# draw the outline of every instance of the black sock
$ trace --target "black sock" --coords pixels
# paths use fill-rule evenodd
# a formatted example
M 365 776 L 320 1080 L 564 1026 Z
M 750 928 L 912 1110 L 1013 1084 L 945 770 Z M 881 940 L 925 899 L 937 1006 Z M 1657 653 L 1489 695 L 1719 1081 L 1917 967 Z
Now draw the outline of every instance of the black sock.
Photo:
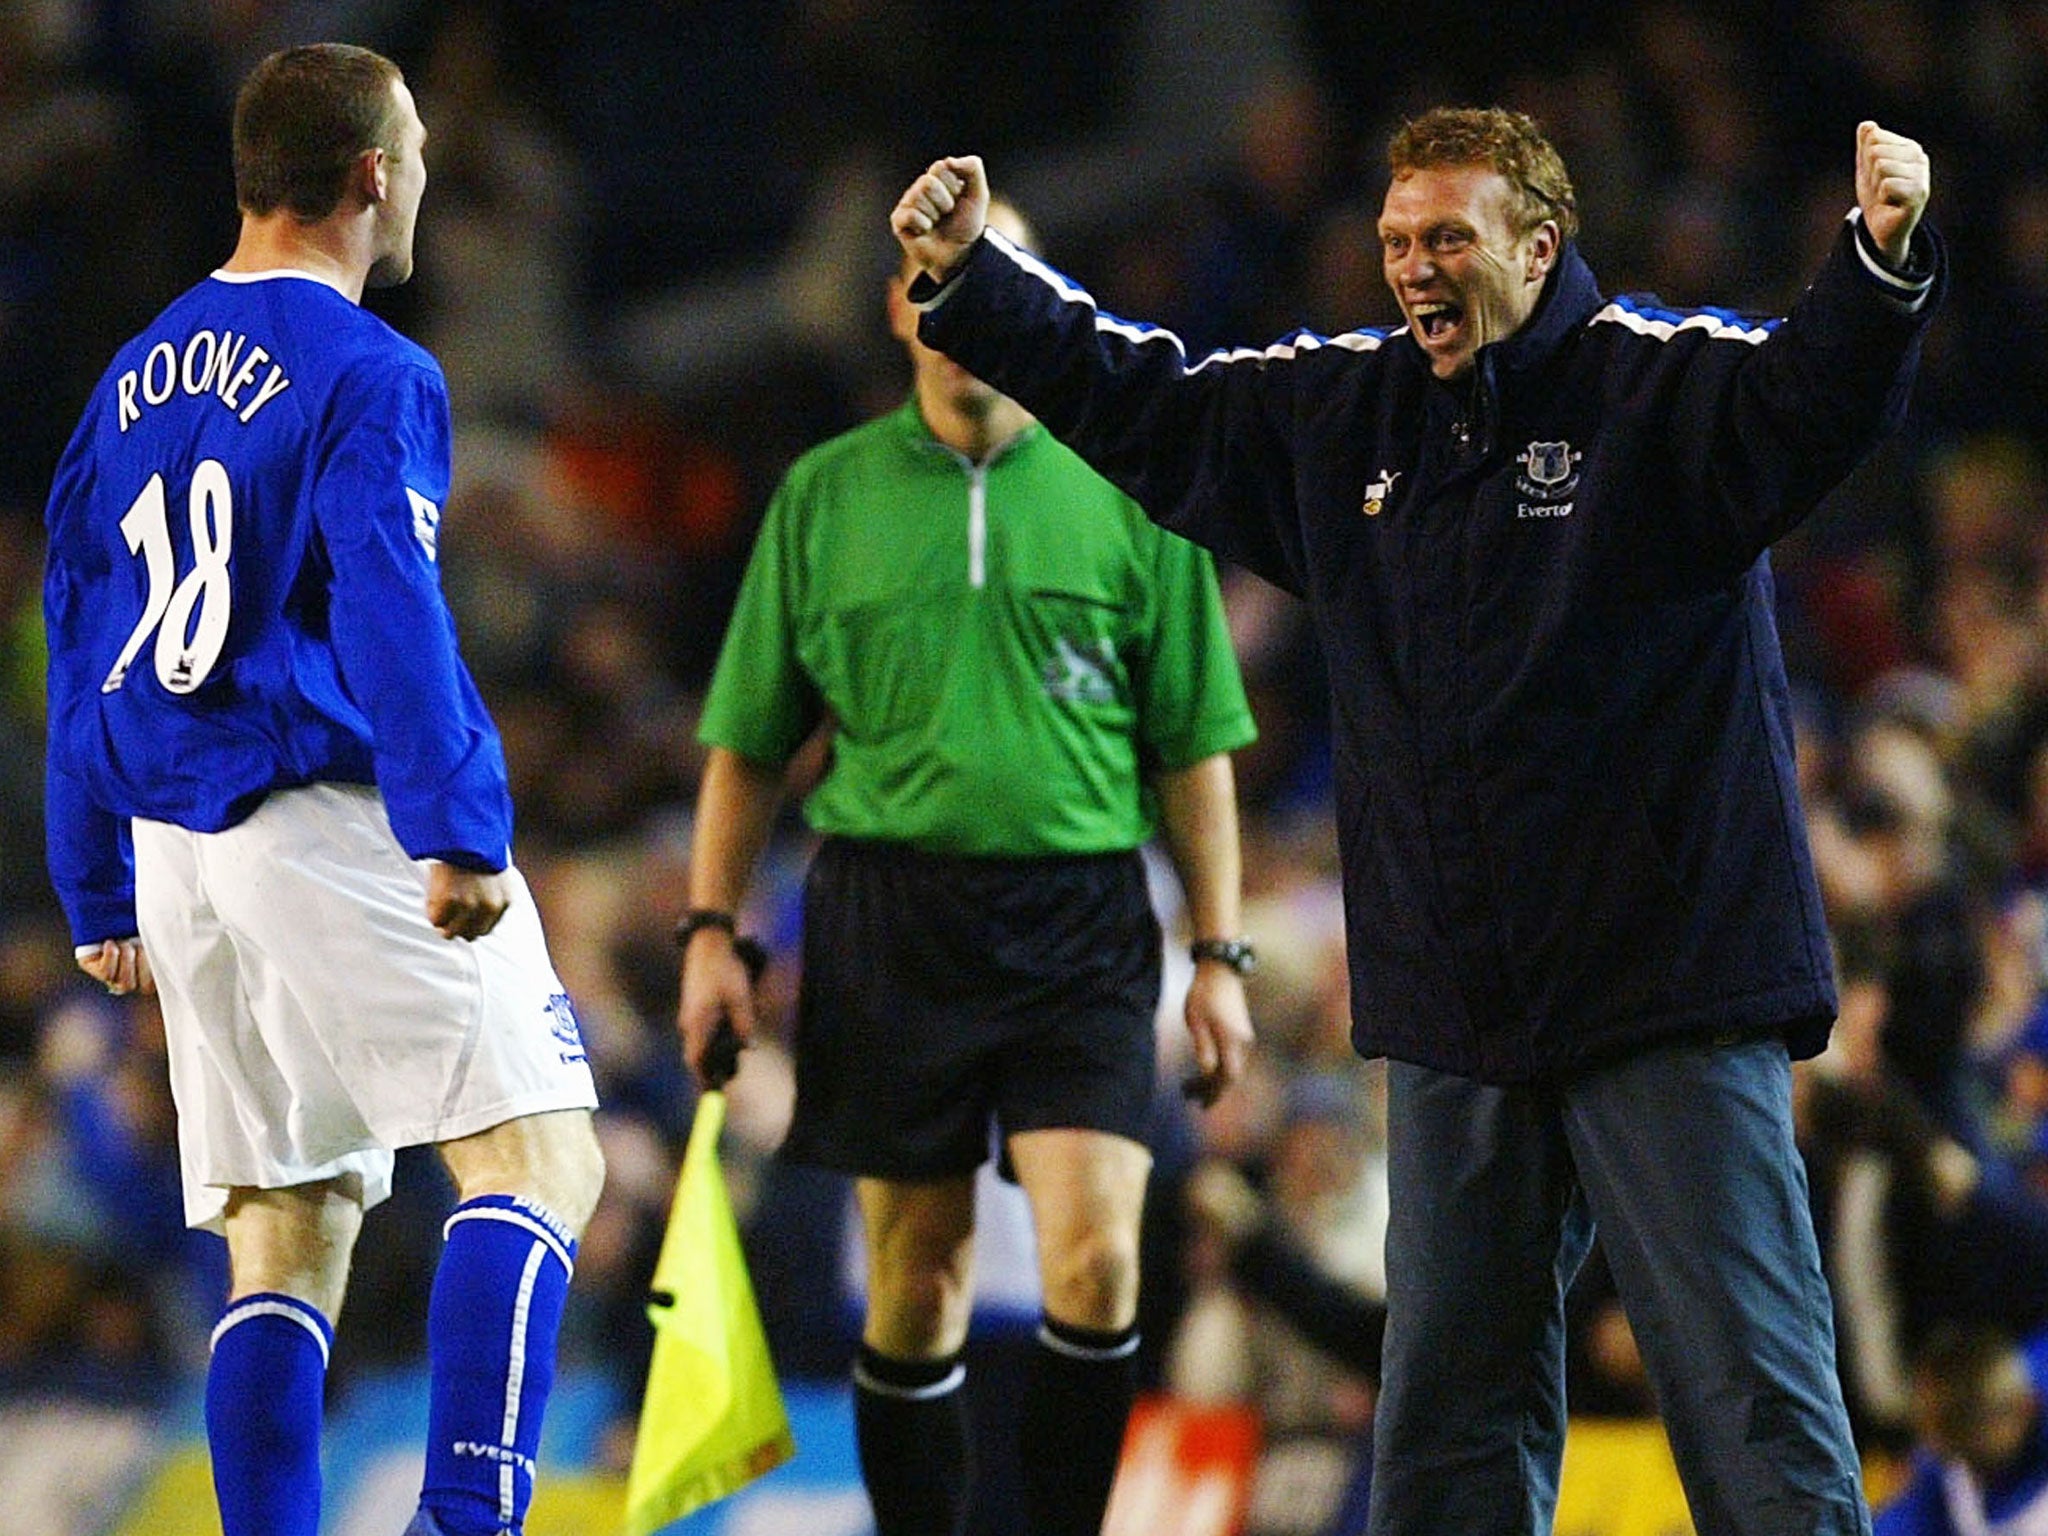
M 1110 1333 L 1080 1328 L 1047 1317 L 1042 1320 L 1022 1404 L 1020 1443 L 1026 1506 L 1034 1536 L 1098 1536 L 1113 1485 L 1136 1384 L 1137 1328 Z
M 877 1536 L 959 1536 L 964 1526 L 972 1464 L 968 1417 L 963 1387 L 966 1373 L 959 1354 L 928 1362 L 887 1358 L 863 1344 L 854 1368 L 856 1434 L 862 1473 L 875 1517 Z

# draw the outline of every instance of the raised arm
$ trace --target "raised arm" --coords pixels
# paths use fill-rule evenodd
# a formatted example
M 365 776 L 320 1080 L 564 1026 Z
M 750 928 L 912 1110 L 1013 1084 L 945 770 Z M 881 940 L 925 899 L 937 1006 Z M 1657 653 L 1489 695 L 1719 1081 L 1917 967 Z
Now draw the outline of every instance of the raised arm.
M 1191 361 L 1185 343 L 1169 331 L 1102 312 L 1088 292 L 986 223 L 990 187 L 980 158 L 964 155 L 937 160 L 907 188 L 891 213 L 891 229 L 920 272 L 908 294 L 919 310 L 918 337 L 1025 407 L 1107 478 L 1128 492 L 1155 521 L 1298 594 L 1306 581 L 1295 501 L 1296 358 L 1314 353 L 1324 342 L 1298 334 L 1263 350 L 1238 349 Z M 1381 339 L 1376 335 L 1345 344 L 1350 355 L 1372 351 Z
M 1672 465 L 1680 492 L 1672 525 L 1687 559 L 1715 571 L 1739 571 L 1802 520 L 1904 417 L 1925 331 L 1947 281 L 1940 240 L 1922 220 L 1931 184 L 1928 160 L 1918 143 L 1866 121 L 1857 129 L 1854 158 L 1855 207 L 1829 258 L 1781 324 L 1719 323 L 1720 311 L 1704 317 L 1653 313 L 1621 300 L 1609 310 L 1655 335 L 1657 321 L 1672 321 L 1663 366 L 1683 369 L 1683 382 L 1672 393 Z

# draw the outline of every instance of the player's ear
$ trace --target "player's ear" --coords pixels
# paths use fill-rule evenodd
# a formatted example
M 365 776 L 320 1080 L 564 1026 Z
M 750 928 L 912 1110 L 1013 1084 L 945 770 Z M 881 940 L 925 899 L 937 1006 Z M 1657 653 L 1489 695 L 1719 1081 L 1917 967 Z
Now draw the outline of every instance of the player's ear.
M 1530 237 L 1525 278 L 1532 282 L 1545 278 L 1556 260 L 1562 244 L 1561 232 L 1555 220 L 1543 220 Z
M 349 180 L 349 191 L 367 205 L 373 205 L 383 202 L 387 196 L 390 170 L 388 157 L 382 148 L 373 148 L 361 152 L 352 163 Z

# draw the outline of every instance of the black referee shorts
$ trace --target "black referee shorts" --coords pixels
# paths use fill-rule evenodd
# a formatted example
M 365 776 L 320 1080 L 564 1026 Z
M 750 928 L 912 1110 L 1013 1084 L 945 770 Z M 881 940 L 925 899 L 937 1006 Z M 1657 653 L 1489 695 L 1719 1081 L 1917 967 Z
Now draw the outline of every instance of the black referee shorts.
M 796 1107 L 784 1154 L 798 1161 L 865 1176 L 916 1180 L 969 1173 L 990 1154 L 992 1122 L 1002 1137 L 1034 1129 L 1087 1127 L 1143 1142 L 1149 1130 L 1155 1071 L 1154 1021 L 1160 992 L 1161 936 L 1137 853 L 1026 859 L 971 858 L 925 853 L 899 844 L 828 839 L 815 857 L 806 882 L 802 977 L 796 1036 Z

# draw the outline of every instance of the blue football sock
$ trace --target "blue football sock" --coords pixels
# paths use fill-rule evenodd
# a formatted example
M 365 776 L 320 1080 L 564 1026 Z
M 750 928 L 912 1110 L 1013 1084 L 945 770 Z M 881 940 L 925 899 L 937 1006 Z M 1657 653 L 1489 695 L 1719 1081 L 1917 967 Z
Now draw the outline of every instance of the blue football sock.
M 486 1536 L 519 1531 L 530 1499 L 546 1398 L 552 1383 L 556 1342 L 577 1246 L 558 1219 L 538 1205 L 510 1196 L 485 1195 L 464 1203 L 450 1216 L 429 1304 L 428 1339 L 431 1378 L 428 1439 L 421 1504 L 450 1536 Z
M 280 1293 L 257 1293 L 232 1302 L 214 1331 L 205 1397 L 205 1415 L 214 1482 L 224 1536 L 317 1536 L 321 1496 L 320 1448 L 325 1377 L 333 1336 L 332 1325 L 311 1304 Z

